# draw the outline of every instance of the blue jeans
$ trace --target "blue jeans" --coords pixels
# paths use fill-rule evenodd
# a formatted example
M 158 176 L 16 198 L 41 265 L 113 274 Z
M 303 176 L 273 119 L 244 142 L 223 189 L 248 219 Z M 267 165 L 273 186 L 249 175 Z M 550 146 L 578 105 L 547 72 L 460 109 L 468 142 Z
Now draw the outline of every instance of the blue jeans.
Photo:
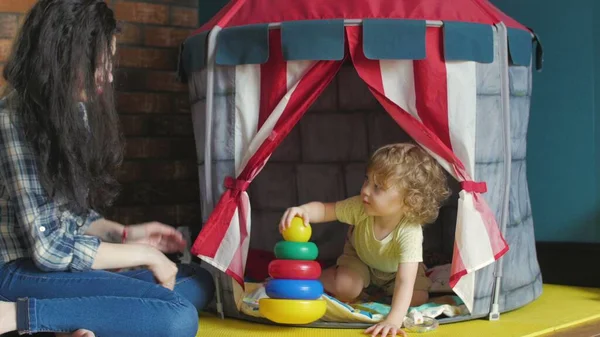
M 57 332 L 72 332 L 79 329 L 87 329 L 93 331 L 99 337 L 141 336 L 150 337 L 195 337 L 198 329 L 198 313 L 213 299 L 215 286 L 209 271 L 193 265 L 180 265 L 174 292 L 161 286 L 154 281 L 153 274 L 147 269 L 123 272 L 93 271 L 79 273 L 67 272 L 44 272 L 38 269 L 30 259 L 21 259 L 0 266 L 0 300 L 4 301 L 17 302 L 17 328 L 20 333 Z

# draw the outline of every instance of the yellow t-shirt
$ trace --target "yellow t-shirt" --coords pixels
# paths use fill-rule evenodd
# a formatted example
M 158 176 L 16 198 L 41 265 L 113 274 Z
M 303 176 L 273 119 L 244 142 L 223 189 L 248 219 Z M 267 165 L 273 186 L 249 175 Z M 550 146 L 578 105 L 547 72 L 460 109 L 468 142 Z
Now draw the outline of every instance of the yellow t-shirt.
M 365 213 L 364 206 L 360 196 L 355 196 L 342 201 L 337 202 L 335 206 L 335 211 L 338 221 L 354 226 L 351 242 L 360 259 L 371 268 L 388 273 L 396 272 L 400 263 L 423 262 L 423 251 L 422 247 L 423 241 L 423 231 L 422 226 L 418 225 L 405 223 L 401 222 L 391 233 L 382 240 L 378 240 L 375 236 L 373 228 L 374 217 L 370 216 Z

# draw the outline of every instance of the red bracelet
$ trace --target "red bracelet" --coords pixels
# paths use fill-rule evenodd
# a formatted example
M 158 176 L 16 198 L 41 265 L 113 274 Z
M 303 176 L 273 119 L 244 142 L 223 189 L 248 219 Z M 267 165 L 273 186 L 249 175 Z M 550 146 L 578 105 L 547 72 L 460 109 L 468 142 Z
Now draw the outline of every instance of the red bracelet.
M 128 226 L 124 226 L 122 236 L 122 242 L 120 243 L 124 244 L 126 243 L 128 234 L 127 227 Z

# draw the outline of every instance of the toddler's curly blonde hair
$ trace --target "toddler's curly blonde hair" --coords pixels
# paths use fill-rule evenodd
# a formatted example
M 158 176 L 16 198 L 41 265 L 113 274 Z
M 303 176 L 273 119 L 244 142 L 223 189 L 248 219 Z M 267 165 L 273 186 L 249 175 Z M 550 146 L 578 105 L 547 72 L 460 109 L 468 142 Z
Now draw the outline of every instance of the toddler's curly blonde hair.
M 406 216 L 411 223 L 424 225 L 434 222 L 438 216 L 442 202 L 450 196 L 451 192 L 447 184 L 447 180 L 443 169 L 431 155 L 417 145 L 409 143 L 401 143 L 387 145 L 380 148 L 372 155 L 367 165 L 367 172 L 374 178 L 374 183 L 385 189 L 395 187 L 404 194 L 404 203 L 406 207 Z

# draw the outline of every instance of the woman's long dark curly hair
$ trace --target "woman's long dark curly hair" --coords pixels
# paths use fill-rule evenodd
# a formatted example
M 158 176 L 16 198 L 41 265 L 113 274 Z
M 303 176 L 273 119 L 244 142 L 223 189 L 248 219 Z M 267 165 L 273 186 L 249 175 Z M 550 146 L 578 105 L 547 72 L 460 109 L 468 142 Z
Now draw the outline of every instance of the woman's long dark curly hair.
M 82 215 L 91 209 L 99 211 L 110 205 L 116 197 L 119 187 L 115 174 L 122 161 L 123 149 L 118 117 L 115 109 L 111 73 L 114 62 L 114 39 L 119 30 L 112 11 L 103 0 L 40 0 L 30 11 L 18 35 L 8 62 L 3 73 L 8 85 L 6 93 L 9 105 L 24 129 L 26 137 L 38 159 L 37 166 L 41 181 L 50 197 L 64 199 L 69 210 Z

